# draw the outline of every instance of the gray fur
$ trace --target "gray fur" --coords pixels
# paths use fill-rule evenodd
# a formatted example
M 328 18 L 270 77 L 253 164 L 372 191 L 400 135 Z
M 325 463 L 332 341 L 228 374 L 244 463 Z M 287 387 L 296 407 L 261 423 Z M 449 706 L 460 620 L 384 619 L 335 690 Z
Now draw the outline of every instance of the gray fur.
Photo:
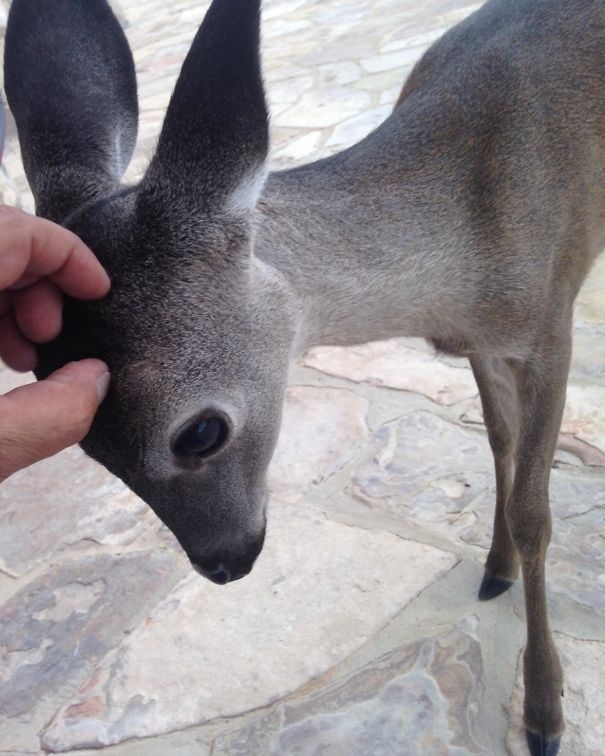
M 108 360 L 114 383 L 83 447 L 144 497 L 178 538 L 194 563 L 215 563 L 246 572 L 263 546 L 267 468 L 276 442 L 288 370 L 291 360 L 315 344 L 350 344 L 402 335 L 426 337 L 442 351 L 469 356 L 479 387 L 496 468 L 497 494 L 494 540 L 486 564 L 486 583 L 507 586 L 523 569 L 528 621 L 525 718 L 532 753 L 555 753 L 563 725 L 560 698 L 563 677 L 548 625 L 543 563 L 550 535 L 548 480 L 563 408 L 570 355 L 573 299 L 605 242 L 605 4 L 600 0 L 491 0 L 434 45 L 412 71 L 391 117 L 361 143 L 329 159 L 269 176 L 257 207 L 251 208 L 256 189 L 246 184 L 257 176 L 267 151 L 267 121 L 258 60 L 258 1 L 215 0 L 193 46 L 170 107 L 156 156 L 140 186 L 114 189 L 94 157 L 73 169 L 67 159 L 62 184 L 72 191 L 55 198 L 49 178 L 62 172 L 52 160 L 52 136 L 62 125 L 50 119 L 50 147 L 31 137 L 32 123 L 46 112 L 12 61 L 17 45 L 39 58 L 37 35 L 13 19 L 41 11 L 35 0 L 14 0 L 7 37 L 6 89 L 17 120 L 24 157 L 41 211 L 64 221 L 92 246 L 113 277 L 113 293 L 101 304 L 68 303 L 64 334 L 41 354 L 40 377 L 67 359 L 95 355 Z M 199 466 L 187 466 L 170 453 L 170 438 L 185 420 L 210 407 L 227 415 L 232 429 L 227 446 Z M 103 0 L 55 0 L 45 24 L 70 23 L 70 7 L 106 9 Z M 97 136 L 101 145 L 129 111 L 117 98 Z M 86 148 L 71 134 L 77 154 L 86 155 Z M 131 76 L 122 42 L 123 75 Z M 96 69 L 108 58 L 97 50 Z M 107 32 L 109 49 L 119 42 Z

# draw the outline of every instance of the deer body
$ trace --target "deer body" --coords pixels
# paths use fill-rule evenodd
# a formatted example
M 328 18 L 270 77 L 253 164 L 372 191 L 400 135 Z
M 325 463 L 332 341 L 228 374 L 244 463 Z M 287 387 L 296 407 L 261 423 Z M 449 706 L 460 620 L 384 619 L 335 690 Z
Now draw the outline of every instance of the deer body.
M 83 447 L 147 500 L 180 541 L 196 569 L 219 584 L 246 575 L 263 545 L 267 467 L 276 441 L 288 367 L 294 357 L 316 344 L 353 344 L 400 335 L 427 337 L 441 350 L 469 357 L 480 392 L 497 477 L 494 535 L 479 596 L 488 600 L 508 589 L 522 568 L 527 609 L 528 639 L 525 655 L 525 720 L 531 754 L 555 755 L 564 725 L 561 709 L 562 673 L 548 624 L 543 563 L 551 532 L 547 485 L 563 409 L 570 356 L 573 301 L 591 265 L 605 244 L 605 5 L 599 0 L 492 0 L 435 44 L 414 69 L 390 118 L 362 142 L 335 156 L 292 170 L 270 174 L 263 186 L 268 121 L 259 64 L 259 0 L 214 0 L 183 67 L 152 162 L 139 185 L 124 188 L 118 183 L 136 138 L 136 91 L 129 47 L 105 0 L 14 0 L 6 36 L 6 91 L 17 122 L 26 170 L 41 214 L 70 226 L 90 244 L 110 272 L 114 290 L 99 304 L 67 303 L 62 337 L 41 351 L 39 377 L 70 358 L 102 356 L 112 368 L 113 386 Z M 93 39 L 92 60 L 73 72 L 73 62 Z
M 302 350 L 314 344 L 352 344 L 393 336 L 409 335 L 433 339 L 457 352 L 529 358 L 538 323 L 562 307 L 559 296 L 570 306 L 593 262 L 605 245 L 605 95 L 602 84 L 604 58 L 599 41 L 594 40 L 591 71 L 587 71 L 585 91 L 569 90 L 577 62 L 569 61 L 569 79 L 558 58 L 550 92 L 542 82 L 511 77 L 509 71 L 540 68 L 539 54 L 554 32 L 551 28 L 534 30 L 533 39 L 503 38 L 508 45 L 494 51 L 490 38 L 494 31 L 493 14 L 487 13 L 479 29 L 475 15 L 444 37 L 431 79 L 428 62 L 422 61 L 407 82 L 394 114 L 364 141 L 335 156 L 293 170 L 271 174 L 261 197 L 255 255 L 283 272 L 304 306 Z M 451 52 L 474 43 L 476 49 L 459 60 Z M 588 96 L 598 101 L 598 110 L 589 117 L 586 104 Z M 488 83 L 484 76 L 489 65 L 496 69 Z M 519 60 L 518 46 L 528 59 Z

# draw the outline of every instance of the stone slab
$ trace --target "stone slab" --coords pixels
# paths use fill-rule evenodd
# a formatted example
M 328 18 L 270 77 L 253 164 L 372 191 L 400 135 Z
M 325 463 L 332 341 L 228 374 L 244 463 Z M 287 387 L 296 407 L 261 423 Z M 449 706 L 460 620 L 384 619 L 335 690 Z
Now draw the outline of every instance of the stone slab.
M 271 101 L 275 166 L 321 158 L 354 141 L 375 125 L 391 103 L 421 49 L 480 4 L 468 0 L 264 0 L 265 41 L 263 54 L 268 96 Z M 79 458 L 67 452 L 60 466 L 47 468 L 36 484 L 23 477 L 24 495 L 3 502 L 11 516 L 0 523 L 0 554 L 7 553 L 5 572 L 24 575 L 19 581 L 0 574 L 0 593 L 11 585 L 35 584 L 38 597 L 54 569 L 49 563 L 79 559 L 84 551 L 106 560 L 98 571 L 84 572 L 85 584 L 72 581 L 57 587 L 54 604 L 45 605 L 37 621 L 66 626 L 93 612 L 101 599 L 99 581 L 115 568 L 109 553 L 125 548 L 149 549 L 148 554 L 174 544 L 151 513 L 122 491 L 104 490 L 105 482 L 82 469 Z M 564 462 L 552 475 L 555 536 L 549 553 L 549 594 L 554 608 L 553 619 L 585 638 L 602 636 L 599 619 L 605 592 L 601 471 L 580 468 L 568 471 L 570 451 L 584 466 L 603 464 L 603 418 L 601 417 L 605 332 L 605 259 L 598 260 L 579 297 L 572 381 L 582 388 L 570 393 Z M 333 687 L 322 693 L 313 681 L 285 703 L 294 714 L 288 734 L 292 747 L 315 748 L 325 743 L 336 753 L 351 746 L 363 753 L 366 735 L 390 748 L 400 748 L 400 714 L 387 693 L 403 691 L 410 722 L 424 712 L 440 739 L 426 740 L 428 753 L 460 747 L 452 744 L 451 731 L 467 733 L 465 718 L 474 716 L 476 698 L 465 699 L 467 687 L 460 685 L 464 702 L 458 709 L 463 725 L 451 725 L 456 695 L 450 697 L 435 667 L 428 668 L 443 698 L 427 698 L 437 706 L 425 708 L 405 684 L 410 670 L 388 674 L 372 688 L 364 683 L 356 697 L 350 670 L 344 683 L 350 702 L 340 709 L 333 703 Z M 288 501 L 298 501 L 303 492 L 316 504 L 330 497 L 347 499 L 348 465 L 356 472 L 369 461 L 362 455 L 387 451 L 368 438 L 364 400 L 339 394 L 323 418 L 319 395 L 316 402 L 307 393 L 295 412 L 286 408 L 285 438 L 280 442 L 284 457 L 272 485 Z M 138 63 L 141 100 L 140 139 L 128 178 L 140 176 L 153 152 L 169 95 L 186 51 L 209 0 L 110 0 L 123 20 Z M 457 551 L 473 547 L 473 557 L 488 543 L 493 489 L 471 502 L 461 493 L 460 481 L 456 475 L 467 467 L 431 466 L 429 484 L 398 514 L 397 485 L 391 479 L 390 494 L 359 499 L 374 516 L 372 528 L 395 527 L 422 540 L 436 540 Z M 498 717 L 507 702 L 513 656 L 502 652 L 503 639 L 522 632 L 520 621 L 513 628 L 508 622 L 522 615 L 518 585 L 499 602 L 477 610 L 481 623 L 504 626 L 496 637 L 491 632 L 476 635 L 463 625 L 451 634 L 435 630 L 434 624 L 449 625 L 463 602 L 473 599 L 481 567 L 468 560 L 478 574 L 454 592 L 446 579 L 431 587 L 440 588 L 419 628 L 430 648 L 439 648 L 449 638 L 452 650 L 480 645 L 482 666 L 466 665 L 468 670 L 482 683 L 490 663 L 493 670 L 501 662 L 505 693 L 498 692 Z M 574 756 L 593 755 L 604 741 L 599 690 L 605 662 L 600 644 L 559 639 L 567 668 L 568 735 L 563 749 Z M 430 380 L 441 363 L 433 360 L 410 384 L 398 385 L 413 359 L 389 372 L 386 359 L 358 382 L 415 392 L 396 397 L 383 392 L 353 388 L 373 397 L 369 417 L 392 418 L 395 405 L 403 412 L 429 396 L 437 414 L 454 416 L 459 389 L 442 394 L 444 382 L 434 387 Z M 81 687 L 75 675 L 59 697 L 42 695 L 35 715 L 27 712 L 0 725 L 0 748 L 12 754 L 41 753 L 37 734 L 65 698 Z M 206 726 L 197 736 L 191 731 L 146 741 L 124 741 L 108 752 L 111 756 L 203 756 L 211 751 Z M 16 149 L 16 137 L 9 118 L 9 139 L 0 176 L 0 199 L 32 210 L 33 207 Z M 116 709 L 102 726 L 120 731 L 116 724 L 124 716 L 124 731 L 133 732 L 146 715 L 140 711 L 148 701 L 134 698 L 120 711 L 119 663 L 123 651 L 120 631 L 102 647 L 114 646 L 116 666 L 108 678 L 108 691 L 118 692 Z M 39 645 L 9 654 L 11 673 L 46 675 L 44 660 L 53 650 L 42 638 Z M 152 630 L 156 623 L 167 624 L 175 612 L 158 617 L 138 637 L 152 646 L 140 645 L 127 654 L 129 676 L 135 656 L 142 666 L 161 633 Z M 139 597 L 130 592 L 114 595 L 114 610 L 127 624 L 126 610 L 134 613 L 137 624 Z M 401 615 L 398 643 L 410 649 L 404 629 L 413 627 L 418 600 L 408 605 Z M 466 681 L 464 665 L 439 655 L 455 682 Z M 331 552 L 344 542 L 341 535 L 327 543 L 319 539 L 327 569 L 335 560 Z M 318 595 L 328 623 L 336 622 L 328 591 L 323 586 Z M 357 358 L 351 349 L 339 361 L 345 367 L 341 376 L 350 381 Z M 302 579 L 301 589 L 308 589 L 310 603 L 325 573 Z M 79 502 L 70 490 L 71 478 L 91 484 Z M 177 694 L 184 700 L 199 681 L 187 676 Z M 225 627 L 218 612 L 208 633 L 221 636 Z M 498 756 L 505 751 L 501 738 L 483 751 Z M 285 540 L 295 559 L 307 556 L 302 547 Z M 164 691 L 159 671 L 148 700 Z M 334 630 L 319 641 L 327 658 Z M 8 0 L 0 0 L 0 41 Z M 174 621 L 170 638 L 178 655 L 179 635 Z M 231 648 L 238 648 L 239 632 L 231 625 Z M 321 688 L 333 683 L 331 666 L 322 678 Z M 463 385 L 459 408 L 467 407 L 470 401 Z M 487 675 L 489 696 L 495 687 L 496 674 Z M 434 691 L 425 673 L 420 691 Z M 83 696 L 91 714 L 99 701 Z M 57 662 L 60 670 L 74 650 L 65 645 L 66 658 Z M 364 561 L 361 547 L 345 553 Z M 369 654 L 377 637 L 367 628 Z M 282 742 L 266 724 L 271 744 Z M 484 457 L 486 474 L 491 476 L 489 450 Z M 437 456 L 451 454 L 446 448 L 431 447 Z M 448 430 L 445 439 L 466 442 Z M 180 725 L 177 717 L 165 725 L 172 730 Z M 349 580 L 350 563 L 339 567 Z M 128 676 L 134 696 L 141 692 Z M 519 724 L 519 707 L 510 716 Z M 78 714 L 86 727 L 85 708 Z M 462 373 L 448 360 L 443 365 Z M 92 667 L 100 655 L 88 657 Z M 312 692 L 315 706 L 311 711 L 309 700 Z M 330 123 L 311 129 L 311 123 Z M 97 628 L 85 635 L 94 638 Z
M 59 708 L 91 674 L 96 666 L 141 620 L 187 571 L 185 560 L 175 558 L 174 554 L 159 551 L 155 553 L 139 552 L 122 556 L 102 555 L 82 558 L 54 566 L 14 595 L 0 610 L 0 748 L 17 752 L 38 747 L 37 733 Z
M 438 533 L 444 538 L 485 547 L 489 546 L 490 505 L 492 505 L 494 484 L 490 451 L 485 433 L 472 429 L 461 427 L 425 411 L 414 411 L 383 425 L 375 432 L 372 443 L 366 449 L 351 476 L 351 493 L 371 507 L 376 507 L 392 516 L 399 518 L 410 528 L 410 535 L 433 535 Z
M 269 473 L 270 492 L 281 500 L 293 503 L 300 500 L 313 487 L 325 481 L 354 458 L 360 447 L 370 437 L 367 423 L 368 401 L 350 391 L 342 389 L 293 386 L 287 389 L 280 435 Z
M 319 690 L 280 704 L 235 732 L 220 738 L 215 743 L 212 756 L 315 756 L 322 753 L 331 756 L 376 756 L 444 754 L 463 756 L 486 753 L 473 733 L 481 696 L 483 667 L 481 648 L 472 630 L 477 620 L 471 617 L 465 626 L 437 636 L 403 646 L 345 678 L 329 684 Z
M 579 385 L 575 383 L 569 383 L 567 390 L 567 396 L 565 410 L 562 425 L 562 432 L 573 436 L 605 454 L 605 387 L 597 384 L 589 384 Z
M 303 364 L 326 373 L 355 382 L 364 382 L 373 385 L 419 393 L 442 405 L 450 405 L 476 396 L 478 392 L 472 373 L 467 362 L 459 361 L 460 367 L 455 367 L 439 360 L 429 348 L 422 350 L 416 346 L 412 347 L 402 340 L 389 340 L 350 348 L 336 347 L 322 347 L 314 349 L 305 356 Z
M 422 545 L 404 541 L 386 533 L 370 532 L 330 522 L 313 510 L 300 511 L 286 505 L 272 510 L 267 546 L 250 577 L 222 588 L 193 575 L 182 582 L 134 633 L 106 659 L 76 697 L 64 707 L 43 735 L 44 746 L 52 751 L 108 745 L 130 738 L 154 735 L 234 715 L 269 704 L 299 688 L 343 660 L 407 604 L 411 598 L 450 569 L 457 562 L 453 555 Z
M 39 463 L 28 470 L 17 473 L 0 486 L 0 567 L 14 576 L 24 574 L 64 551 L 85 546 L 90 543 L 125 546 L 132 543 L 149 527 L 156 526 L 155 517 L 146 505 L 126 488 L 124 484 L 86 456 L 78 448 L 74 447 L 52 458 Z
M 369 507 L 401 520 L 401 530 L 411 537 L 434 543 L 436 537 L 458 546 L 463 552 L 470 546 L 488 550 L 491 541 L 495 488 L 492 458 L 485 432 L 454 424 L 425 411 L 414 411 L 383 425 L 375 432 L 372 443 L 359 455 L 351 474 L 350 492 Z M 595 612 L 605 614 L 605 551 L 603 547 L 603 524 L 605 520 L 605 473 L 600 469 L 590 473 L 585 469 L 562 466 L 551 470 L 550 498 L 553 517 L 553 534 L 547 560 L 549 589 L 561 592 Z
M 554 637 L 564 670 L 564 692 L 563 706 L 566 719 L 566 728 L 564 733 L 560 752 L 566 756 L 602 756 L 605 752 L 605 718 L 603 714 L 604 701 L 602 680 L 595 670 L 605 668 L 605 643 L 581 640 L 555 632 Z M 523 695 L 522 656 L 519 662 L 515 686 L 511 701 L 511 717 L 512 723 L 507 740 L 510 756 L 527 756 L 524 733 L 521 725 L 523 708 Z

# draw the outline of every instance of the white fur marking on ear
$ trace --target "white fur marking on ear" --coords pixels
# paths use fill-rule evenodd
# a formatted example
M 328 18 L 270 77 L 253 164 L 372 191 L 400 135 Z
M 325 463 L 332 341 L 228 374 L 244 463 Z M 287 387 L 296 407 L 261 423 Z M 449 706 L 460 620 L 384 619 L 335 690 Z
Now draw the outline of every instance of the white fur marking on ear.
M 114 175 L 117 180 L 120 180 L 125 170 L 125 166 L 123 165 L 122 148 L 122 128 L 117 124 L 114 134 L 114 143 L 113 147 L 114 153 Z
M 225 210 L 228 215 L 239 217 L 247 215 L 255 208 L 263 188 L 267 175 L 267 171 L 264 164 L 261 164 L 248 173 L 228 197 L 225 204 Z

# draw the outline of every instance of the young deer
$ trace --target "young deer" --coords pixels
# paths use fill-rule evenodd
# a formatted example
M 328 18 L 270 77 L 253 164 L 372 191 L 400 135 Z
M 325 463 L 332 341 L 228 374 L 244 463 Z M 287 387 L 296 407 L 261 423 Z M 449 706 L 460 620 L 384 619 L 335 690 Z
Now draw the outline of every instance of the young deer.
M 214 0 L 193 43 L 171 100 L 155 154 L 142 181 L 133 187 L 119 184 L 137 137 L 136 75 L 126 39 L 105 0 L 13 0 L 6 37 L 6 92 L 17 123 L 24 162 L 39 214 L 72 228 L 93 248 L 112 276 L 113 292 L 100 304 L 66 303 L 62 336 L 41 350 L 38 378 L 70 359 L 99 356 L 112 366 L 113 387 L 82 447 L 141 495 L 175 534 L 197 570 L 219 584 L 247 575 L 262 547 L 265 527 L 266 471 L 277 438 L 288 367 L 293 358 L 315 344 L 352 344 L 399 335 L 424 336 L 445 352 L 468 356 L 478 383 L 495 464 L 497 490 L 494 535 L 479 596 L 487 600 L 508 589 L 522 567 L 529 629 L 525 654 L 525 720 L 531 754 L 556 754 L 564 724 L 561 709 L 562 674 L 547 619 L 544 564 L 551 526 L 548 497 L 549 474 L 563 408 L 570 355 L 573 301 L 592 263 L 605 244 L 605 4 L 600 0 L 491 0 L 432 47 L 414 69 L 391 116 L 361 143 L 329 159 L 266 176 L 268 124 L 259 59 L 259 0 Z

